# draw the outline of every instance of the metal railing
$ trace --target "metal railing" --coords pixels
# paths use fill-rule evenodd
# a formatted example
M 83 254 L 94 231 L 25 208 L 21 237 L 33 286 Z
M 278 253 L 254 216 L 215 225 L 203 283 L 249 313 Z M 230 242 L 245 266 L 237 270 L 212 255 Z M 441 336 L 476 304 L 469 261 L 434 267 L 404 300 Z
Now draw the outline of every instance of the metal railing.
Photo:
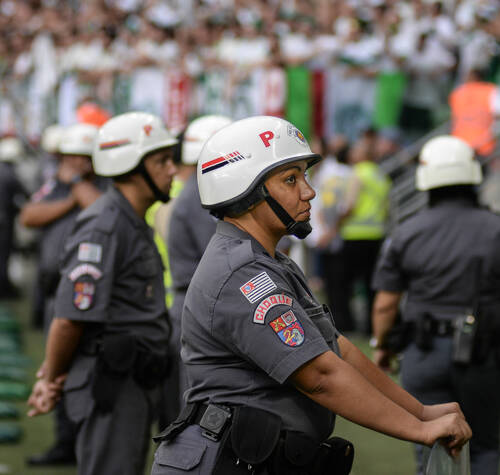
M 392 178 L 393 184 L 390 195 L 390 208 L 388 230 L 392 230 L 396 225 L 426 206 L 428 200 L 428 196 L 426 192 L 417 191 L 415 184 L 415 173 L 417 165 L 417 157 L 423 145 L 431 138 L 440 135 L 449 133 L 450 127 L 450 121 L 447 121 L 434 129 L 430 132 L 399 151 L 381 163 L 381 167 L 384 172 Z

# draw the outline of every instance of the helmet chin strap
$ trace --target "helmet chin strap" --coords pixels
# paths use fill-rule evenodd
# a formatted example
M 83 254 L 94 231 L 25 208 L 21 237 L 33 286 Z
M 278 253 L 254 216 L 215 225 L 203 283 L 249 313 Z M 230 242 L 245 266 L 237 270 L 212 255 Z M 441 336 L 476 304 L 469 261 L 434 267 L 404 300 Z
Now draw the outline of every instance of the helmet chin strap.
M 142 160 L 137 169 L 144 179 L 152 191 L 156 200 L 162 201 L 164 203 L 169 202 L 170 198 L 169 194 L 163 193 L 157 186 L 152 179 L 150 175 L 147 171 L 143 161 Z
M 295 236 L 300 239 L 304 239 L 312 230 L 312 228 L 309 221 L 295 221 L 288 213 L 269 193 L 267 189 L 263 183 L 262 187 L 264 198 L 269 205 L 273 211 L 285 226 L 287 230 L 287 234 Z

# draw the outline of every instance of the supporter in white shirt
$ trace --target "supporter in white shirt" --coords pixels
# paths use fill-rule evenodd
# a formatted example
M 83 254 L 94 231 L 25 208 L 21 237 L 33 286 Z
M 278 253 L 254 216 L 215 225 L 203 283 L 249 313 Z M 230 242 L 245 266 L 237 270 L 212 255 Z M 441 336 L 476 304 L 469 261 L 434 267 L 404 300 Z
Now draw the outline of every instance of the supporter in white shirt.
M 291 27 L 291 31 L 283 36 L 280 42 L 280 46 L 283 59 L 289 64 L 301 64 L 311 59 L 314 54 L 313 37 L 310 24 L 306 21 L 297 19 L 290 22 Z

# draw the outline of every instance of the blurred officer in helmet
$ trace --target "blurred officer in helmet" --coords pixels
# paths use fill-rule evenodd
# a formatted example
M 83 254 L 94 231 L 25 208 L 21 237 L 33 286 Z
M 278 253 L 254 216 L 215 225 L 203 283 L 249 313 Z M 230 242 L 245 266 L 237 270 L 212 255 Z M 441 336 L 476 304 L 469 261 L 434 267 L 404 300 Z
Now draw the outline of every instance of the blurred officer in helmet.
M 402 309 L 403 323 L 398 326 L 406 337 L 398 343 L 403 350 L 402 368 L 402 383 L 406 390 L 426 404 L 435 404 L 458 401 L 474 433 L 470 443 L 472 475 L 497 475 L 499 462 L 500 374 L 500 270 L 500 217 L 478 206 L 476 188 L 482 179 L 481 169 L 470 146 L 459 138 L 441 135 L 428 141 L 421 150 L 416 179 L 417 189 L 429 192 L 429 207 L 400 225 L 384 245 L 373 281 L 377 294 L 373 311 L 375 361 L 382 369 L 388 369 L 394 355 L 389 344 L 402 294 L 407 291 L 407 298 Z M 417 447 L 419 473 L 423 473 L 425 462 L 421 447 Z
M 173 305 L 169 312 L 171 317 L 172 329 L 171 344 L 169 348 L 171 352 L 171 371 L 166 381 L 166 420 L 161 422 L 165 425 L 173 421 L 180 411 L 183 393 L 187 387 L 186 375 L 180 357 L 181 343 L 180 338 L 182 309 L 187 289 L 193 275 L 209 241 L 216 229 L 216 219 L 201 205 L 196 176 L 196 167 L 201 150 L 204 144 L 214 133 L 233 121 L 228 117 L 216 115 L 208 115 L 197 118 L 189 124 L 184 134 L 181 155 L 182 164 L 191 169 L 191 173 L 179 195 L 175 200 L 168 228 L 168 235 L 167 244 L 172 284 L 174 295 Z
M 80 214 L 62 252 L 60 281 L 56 293 L 54 316 L 48 338 L 43 377 L 35 384 L 29 402 L 32 416 L 52 410 L 66 372 L 64 395 L 68 416 L 77 426 L 76 453 L 79 474 L 118 474 L 142 475 L 149 442 L 149 432 L 158 404 L 159 388 L 166 371 L 168 328 L 161 260 L 152 237 L 152 232 L 144 220 L 145 211 L 156 200 L 167 201 L 175 168 L 172 161 L 173 147 L 177 142 L 158 117 L 147 113 L 132 112 L 113 117 L 100 128 L 94 146 L 92 160 L 97 174 L 113 178 L 114 184 L 102 197 Z
M 457 405 L 424 406 L 394 383 L 338 332 L 328 308 L 320 304 L 308 288 L 305 277 L 296 264 L 275 248 L 284 235 L 290 234 L 302 239 L 310 232 L 310 202 L 316 194 L 307 182 L 306 170 L 322 158 L 312 152 L 302 133 L 289 122 L 275 117 L 258 116 L 237 121 L 216 132 L 205 144 L 199 158 L 197 173 L 201 204 L 219 218 L 216 230 L 197 268 L 187 291 L 182 318 L 182 359 L 186 366 L 189 388 L 185 394 L 187 405 L 175 421 L 155 438 L 159 443 L 152 471 L 153 475 L 180 473 L 227 474 L 348 474 L 352 465 L 353 447 L 347 440 L 329 438 L 333 429 L 335 413 L 373 429 L 402 439 L 431 444 L 437 439 L 449 437 L 448 448 L 457 451 L 470 438 L 470 430 Z
M 51 126 L 46 129 L 42 137 L 42 146 L 45 151 L 56 157 L 57 163 L 56 175 L 49 178 L 22 209 L 20 219 L 22 224 L 28 227 L 41 229 L 37 278 L 35 293 L 41 292 L 43 305 L 43 325 L 46 333 L 54 315 L 54 306 L 55 294 L 60 278 L 59 260 L 67 237 L 70 233 L 80 211 L 94 202 L 108 186 L 109 179 L 95 176 L 91 160 L 95 138 L 99 128 L 86 124 L 77 124 L 69 127 Z M 57 404 L 55 412 L 55 444 L 45 452 L 28 457 L 27 464 L 37 466 L 75 464 L 75 444 L 76 430 L 73 423 L 67 418 L 63 402 Z M 37 376 L 43 377 L 43 367 Z

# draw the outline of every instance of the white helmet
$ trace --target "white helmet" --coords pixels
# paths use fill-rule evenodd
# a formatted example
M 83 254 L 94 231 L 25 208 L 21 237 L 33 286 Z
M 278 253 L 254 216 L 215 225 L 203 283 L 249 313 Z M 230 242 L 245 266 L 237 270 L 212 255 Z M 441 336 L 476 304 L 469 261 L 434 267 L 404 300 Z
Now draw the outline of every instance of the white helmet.
M 78 155 L 91 156 L 93 151 L 94 144 L 98 129 L 96 126 L 88 124 L 75 124 L 64 129 L 62 132 L 59 145 L 59 153 L 66 155 Z
M 15 162 L 22 156 L 23 152 L 23 146 L 21 142 L 18 138 L 12 137 L 8 137 L 0 140 L 0 162 Z
M 150 152 L 175 145 L 177 141 L 166 128 L 160 118 L 153 114 L 141 112 L 128 112 L 112 118 L 105 123 L 99 130 L 93 153 L 93 163 L 96 174 L 103 176 L 119 176 L 135 169 L 140 163 L 143 157 Z
M 309 160 L 309 166 L 320 160 L 320 156 L 311 152 L 309 145 L 301 132 L 289 122 L 280 118 L 268 116 L 256 116 L 234 122 L 215 133 L 204 145 L 198 162 L 197 175 L 202 207 L 209 209 L 226 208 L 249 196 L 265 178 L 270 171 L 285 163 L 301 160 Z
M 196 165 L 201 151 L 205 142 L 216 132 L 227 125 L 231 124 L 233 120 L 228 117 L 220 115 L 207 115 L 198 118 L 190 123 L 185 132 L 182 145 L 182 163 L 186 165 Z
M 420 158 L 416 176 L 416 188 L 423 191 L 435 188 L 455 185 L 474 184 L 479 184 L 482 180 L 482 174 L 480 164 L 474 158 L 474 150 L 465 141 L 453 136 L 445 135 L 432 138 L 424 145 L 420 153 Z
M 40 145 L 43 150 L 49 153 L 54 154 L 59 152 L 59 148 L 61 141 L 62 136 L 64 132 L 64 127 L 58 124 L 54 124 L 47 127 L 43 132 L 41 139 Z

